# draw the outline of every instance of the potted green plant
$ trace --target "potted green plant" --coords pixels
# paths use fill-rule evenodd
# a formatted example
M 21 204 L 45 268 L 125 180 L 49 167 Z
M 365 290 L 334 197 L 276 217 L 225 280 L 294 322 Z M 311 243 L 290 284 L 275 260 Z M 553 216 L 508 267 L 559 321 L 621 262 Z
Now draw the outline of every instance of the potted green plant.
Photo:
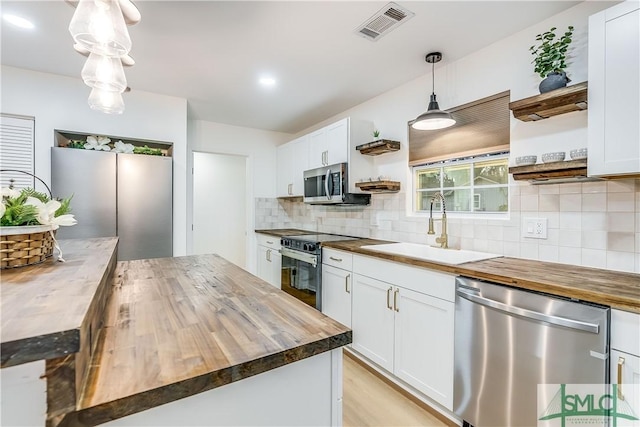
M 537 35 L 535 40 L 539 42 L 539 45 L 533 45 L 529 49 L 534 57 L 532 62 L 535 66 L 534 71 L 542 77 L 543 79 L 539 86 L 540 93 L 544 93 L 558 88 L 565 87 L 570 80 L 566 75 L 565 70 L 567 66 L 566 60 L 568 48 L 572 41 L 574 26 L 568 26 L 567 32 L 558 37 L 556 35 L 556 27 Z
M 378 139 L 380 135 L 380 131 L 376 129 L 376 130 L 373 131 L 373 137 L 376 139 Z

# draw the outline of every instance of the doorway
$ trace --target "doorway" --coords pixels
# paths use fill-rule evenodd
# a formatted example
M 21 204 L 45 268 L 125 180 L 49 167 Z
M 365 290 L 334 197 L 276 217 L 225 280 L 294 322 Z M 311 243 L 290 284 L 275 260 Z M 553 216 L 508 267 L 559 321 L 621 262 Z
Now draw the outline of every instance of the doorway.
M 193 254 L 205 254 L 214 253 L 219 255 L 242 268 L 246 268 L 247 238 L 247 156 L 194 152 L 193 165 Z

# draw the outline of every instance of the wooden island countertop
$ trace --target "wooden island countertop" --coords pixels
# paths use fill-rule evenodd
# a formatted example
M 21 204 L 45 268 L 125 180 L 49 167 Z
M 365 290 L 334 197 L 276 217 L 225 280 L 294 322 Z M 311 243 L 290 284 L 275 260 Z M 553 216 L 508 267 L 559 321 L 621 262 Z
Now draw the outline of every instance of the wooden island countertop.
M 105 322 L 90 364 L 87 380 L 78 398 L 77 411 L 69 415 L 60 425 L 96 425 L 227 384 L 341 347 L 351 342 L 351 330 L 217 255 L 192 256 L 120 262 L 114 274 L 112 294 L 106 309 Z
M 93 312 L 100 311 L 100 305 L 105 303 L 109 273 L 115 268 L 117 238 L 106 238 L 61 240 L 65 263 L 55 261 L 55 255 L 38 265 L 2 270 L 0 287 L 1 315 L 1 368 L 34 361 L 59 357 L 78 352 L 80 348 L 81 330 L 90 319 Z

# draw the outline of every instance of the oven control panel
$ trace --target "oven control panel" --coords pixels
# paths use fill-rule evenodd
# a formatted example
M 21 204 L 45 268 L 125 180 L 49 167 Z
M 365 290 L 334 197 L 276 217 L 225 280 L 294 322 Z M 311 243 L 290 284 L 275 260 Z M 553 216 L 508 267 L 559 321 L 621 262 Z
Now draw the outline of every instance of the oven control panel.
M 308 242 L 287 238 L 282 238 L 280 242 L 282 247 L 305 252 L 311 253 L 315 253 L 319 248 L 319 244 L 312 242 Z

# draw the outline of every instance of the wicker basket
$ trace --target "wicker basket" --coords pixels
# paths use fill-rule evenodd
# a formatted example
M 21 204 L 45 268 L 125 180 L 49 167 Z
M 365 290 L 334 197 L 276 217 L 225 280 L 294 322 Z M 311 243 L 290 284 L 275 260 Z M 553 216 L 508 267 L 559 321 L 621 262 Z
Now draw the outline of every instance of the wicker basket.
M 0 251 L 1 269 L 20 267 L 41 263 L 53 254 L 54 242 L 51 226 L 34 225 L 36 226 L 22 226 L 0 227 Z

